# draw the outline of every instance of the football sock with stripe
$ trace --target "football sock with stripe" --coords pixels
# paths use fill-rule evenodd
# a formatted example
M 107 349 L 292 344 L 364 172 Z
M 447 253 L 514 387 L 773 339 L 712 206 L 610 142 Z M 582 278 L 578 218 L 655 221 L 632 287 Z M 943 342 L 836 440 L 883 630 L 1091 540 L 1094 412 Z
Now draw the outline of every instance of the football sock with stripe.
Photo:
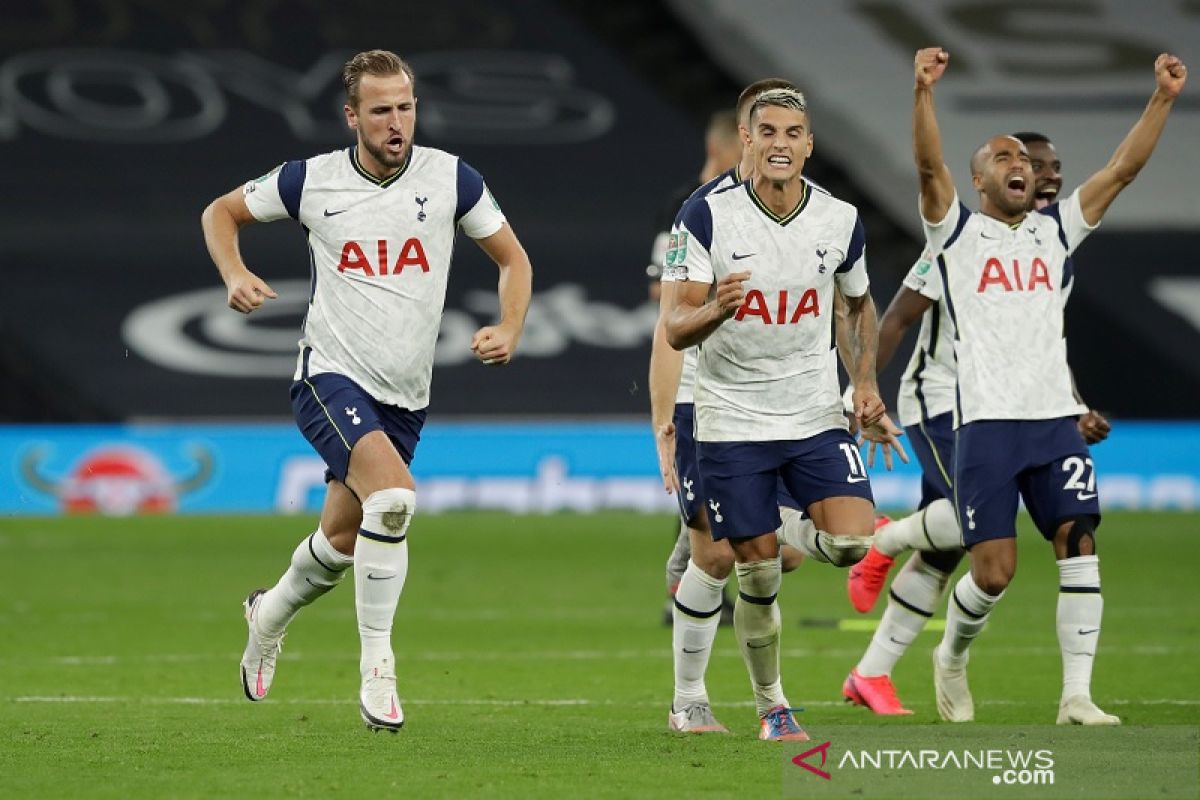
M 788 705 L 780 683 L 780 640 L 781 620 L 777 597 L 781 582 L 781 559 L 777 557 L 761 561 L 738 563 L 736 567 L 739 584 L 739 592 L 734 611 L 734 631 L 749 672 L 758 716 L 763 717 L 773 706 Z
M 353 564 L 353 558 L 335 550 L 319 526 L 316 531 L 303 539 L 293 552 L 290 564 L 275 586 L 266 592 L 260 600 L 256 617 L 258 628 L 265 637 L 276 637 L 281 635 L 299 610 L 330 590 L 340 582 L 348 568 Z
M 883 526 L 875 533 L 874 546 L 879 552 L 892 558 L 908 550 L 951 550 L 961 547 L 961 533 L 953 504 L 947 499 L 942 498 L 934 501 L 921 511 Z
M 1063 699 L 1076 695 L 1090 696 L 1091 678 L 1101 625 L 1103 601 L 1100 591 L 1100 580 L 1098 556 L 1088 555 L 1057 560 L 1060 577 L 1060 591 L 1057 604 L 1056 624 L 1063 665 Z
M 780 511 L 782 523 L 776 533 L 778 541 L 781 546 L 786 544 L 800 551 L 808 558 L 821 563 L 830 563 L 830 557 L 818 545 L 819 532 L 812 520 L 795 510 L 781 507 Z
M 357 620 L 362 648 L 360 666 L 363 676 L 376 669 L 380 675 L 394 674 L 394 657 L 391 645 L 391 635 L 393 620 L 408 569 L 407 530 L 416 506 L 416 493 L 408 489 L 392 488 L 371 493 L 363 503 L 363 517 L 355 547 L 354 564 Z
M 957 583 L 951 593 L 951 598 L 948 604 L 946 630 L 937 650 L 937 658 L 943 666 L 957 668 L 965 666 L 968 660 L 968 648 L 985 626 L 991 610 L 1004 594 L 993 596 L 982 591 L 974 581 L 969 571 Z
M 866 678 L 890 674 L 896 663 L 924 628 L 934 612 L 951 576 L 925 563 L 918 553 L 914 553 L 899 571 L 892 582 L 887 607 L 867 649 L 857 666 L 858 673 Z
M 689 560 L 675 594 L 673 613 L 673 634 L 674 670 L 675 682 L 673 710 L 678 711 L 689 703 L 708 702 L 704 677 L 719 624 L 723 593 L 727 579 L 718 579 L 709 575 Z

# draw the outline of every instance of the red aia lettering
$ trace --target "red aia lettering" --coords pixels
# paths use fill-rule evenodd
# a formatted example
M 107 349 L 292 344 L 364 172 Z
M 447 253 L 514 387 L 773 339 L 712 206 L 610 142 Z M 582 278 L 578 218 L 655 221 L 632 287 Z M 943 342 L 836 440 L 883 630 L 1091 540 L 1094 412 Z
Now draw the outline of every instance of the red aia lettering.
M 1006 292 L 1017 291 L 1034 291 L 1040 284 L 1048 290 L 1052 290 L 1048 267 L 1040 257 L 1035 257 L 1028 271 L 1028 280 L 1024 280 L 1019 260 L 1014 259 L 1012 263 L 1011 280 L 1001 261 L 994 256 L 987 260 L 977 288 L 977 293 L 983 293 L 993 286 L 1000 287 Z
M 418 238 L 410 238 L 403 243 L 400 255 L 390 269 L 390 274 L 395 275 L 401 274 L 406 266 L 420 267 L 421 271 L 426 273 L 430 271 L 429 263 L 422 244 Z M 361 270 L 363 275 L 372 277 L 376 274 L 365 254 L 357 242 L 352 241 L 344 243 L 338 268 L 339 273 L 349 270 Z M 389 274 L 388 240 L 377 240 L 377 258 L 378 274 L 383 277 Z
M 776 305 L 776 318 L 772 319 L 768 303 L 762 291 L 755 289 L 749 291 L 743 303 L 734 316 L 735 321 L 741 321 L 747 317 L 757 317 L 765 324 L 796 324 L 806 315 L 820 316 L 819 297 L 814 288 L 805 290 L 789 319 L 787 312 L 789 301 L 788 290 L 780 290 Z

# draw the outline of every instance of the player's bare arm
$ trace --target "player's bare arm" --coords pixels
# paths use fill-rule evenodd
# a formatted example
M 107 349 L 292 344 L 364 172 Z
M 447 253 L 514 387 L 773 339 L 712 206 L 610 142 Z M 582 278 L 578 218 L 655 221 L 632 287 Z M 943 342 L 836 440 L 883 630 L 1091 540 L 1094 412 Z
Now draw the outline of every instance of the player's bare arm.
M 914 64 L 915 77 L 913 127 L 914 155 L 919 178 L 921 211 L 923 218 L 930 223 L 941 222 L 949 211 L 955 192 L 952 175 L 944 161 L 939 130 L 933 100 L 933 86 L 942 76 L 948 64 L 949 54 L 939 47 L 920 49 L 916 54 Z
M 889 364 L 909 328 L 918 322 L 922 316 L 932 305 L 932 300 L 902 285 L 894 296 L 879 323 L 879 332 L 876 361 L 876 370 L 882 370 Z
M 1187 75 L 1186 65 L 1176 56 L 1165 53 L 1158 56 L 1154 64 L 1156 87 L 1140 118 L 1114 152 L 1108 164 L 1085 182 L 1078 191 L 1084 220 L 1089 226 L 1098 224 L 1110 205 L 1119 193 L 1133 181 L 1152 155 L 1174 103 L 1184 86 Z
M 476 242 L 497 265 L 500 273 L 498 286 L 500 320 L 497 324 L 480 328 L 473 336 L 471 349 L 484 365 L 508 364 L 514 356 L 523 328 L 531 297 L 532 268 L 528 256 L 509 225 L 505 222 L 497 232 Z
M 208 205 L 202 214 L 201 223 L 208 251 L 227 288 L 227 300 L 229 307 L 242 313 L 250 313 L 259 307 L 268 299 L 275 299 L 277 295 L 268 284 L 248 269 L 242 259 L 238 246 L 238 235 L 240 228 L 256 221 L 245 203 L 243 191 L 240 187 L 218 198 Z
M 651 422 L 654 434 L 661 476 L 667 493 L 679 490 L 675 464 L 676 433 L 673 421 L 674 407 L 682 372 L 683 358 L 682 352 L 671 347 L 667 340 L 664 319 L 674 307 L 677 281 L 664 281 L 661 285 L 659 318 L 656 322 L 652 344 L 648 381 L 651 405 Z
M 667 340 L 673 349 L 682 350 L 700 343 L 710 335 L 723 323 L 734 316 L 745 300 L 744 282 L 750 278 L 751 273 L 746 271 L 729 274 L 717 281 L 712 299 L 708 299 L 713 284 L 683 283 L 675 293 L 676 303 L 665 321 Z
M 1088 445 L 1098 444 L 1107 438 L 1111 430 L 1111 424 L 1101 413 L 1092 409 L 1083 399 L 1078 389 L 1073 370 L 1070 373 L 1072 394 L 1078 403 L 1088 407 L 1088 411 L 1080 415 L 1077 422 L 1077 428 Z
M 853 399 L 854 415 L 860 428 L 866 428 L 878 422 L 885 412 L 885 406 L 879 394 L 876 375 L 876 356 L 878 340 L 878 332 L 876 311 L 871 295 L 867 292 L 858 297 L 846 297 L 846 342 L 850 350 L 848 360 L 852 365 Z

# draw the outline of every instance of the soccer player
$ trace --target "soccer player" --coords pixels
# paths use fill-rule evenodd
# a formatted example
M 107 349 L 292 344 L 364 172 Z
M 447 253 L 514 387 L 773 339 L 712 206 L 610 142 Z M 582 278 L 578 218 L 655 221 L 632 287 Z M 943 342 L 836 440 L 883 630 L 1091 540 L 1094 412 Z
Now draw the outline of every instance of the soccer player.
M 408 569 L 407 532 L 417 505 L 410 465 L 426 415 L 432 366 L 455 235 L 461 227 L 499 266 L 500 321 L 476 331 L 471 348 L 482 364 L 503 365 L 514 356 L 531 297 L 530 261 L 478 172 L 454 155 L 413 144 L 416 112 L 415 78 L 409 65 L 392 52 L 376 50 L 356 54 L 344 67 L 346 124 L 356 135 L 355 146 L 284 165 L 212 202 L 201 218 L 209 252 L 227 287 L 230 308 L 251 314 L 276 293 L 244 264 L 238 250 L 238 230 L 249 223 L 291 218 L 303 225 L 309 244 L 312 288 L 291 396 L 296 423 L 328 466 L 326 495 L 319 526 L 296 547 L 289 566 L 273 589 L 252 591 L 244 604 L 250 637 L 240 663 L 243 690 L 250 701 L 263 700 L 270 689 L 285 628 L 298 611 L 334 587 L 352 566 L 361 650 L 360 713 L 369 729 L 397 731 L 403 724 L 391 638 L 392 622 Z
M 727 731 L 712 715 L 704 678 L 717 628 L 725 616 L 724 590 L 735 559 L 729 543 L 712 539 L 702 499 L 703 491 L 696 463 L 693 396 L 697 347 L 678 353 L 666 341 L 663 320 L 673 307 L 677 273 L 673 267 L 662 271 L 660 315 L 653 339 L 649 379 L 653 425 L 664 487 L 677 496 L 681 513 L 681 531 L 667 566 L 675 671 L 675 691 L 668 722 L 670 730 L 699 733 Z M 855 537 L 833 537 L 818 531 L 800 512 L 797 503 L 780 484 L 777 497 L 783 522 L 777 532 L 781 545 L 781 570 L 788 573 L 798 567 L 806 554 L 819 561 L 835 561 L 842 565 L 861 557 L 870 541 Z M 754 173 L 751 149 L 739 139 L 741 160 L 694 191 L 687 202 L 695 202 L 718 190 L 737 184 Z M 772 77 L 752 83 L 741 92 L 731 116 L 736 134 L 739 128 L 748 133 L 750 107 L 760 92 L 776 88 L 795 88 L 790 82 Z M 678 249 L 664 251 L 662 261 L 674 263 Z M 677 243 L 681 207 L 670 232 Z M 704 173 L 715 163 L 710 154 Z
M 891 443 L 897 432 L 886 419 L 875 381 L 876 321 L 865 268 L 863 231 L 855 208 L 810 185 L 800 174 L 813 145 L 804 95 L 786 88 L 763 91 L 753 101 L 748 122 L 754 173 L 753 179 L 686 204 L 668 269 L 681 285 L 673 290 L 674 305 L 663 321 L 668 344 L 679 351 L 702 343 L 694 386 L 695 434 L 702 494 L 713 539 L 730 543 L 740 584 L 733 626 L 751 677 L 763 740 L 803 740 L 808 737 L 797 724 L 781 687 L 779 667 L 780 620 L 776 597 L 780 584 L 778 481 L 801 504 L 817 529 L 834 535 L 871 536 L 874 516 L 869 480 L 842 412 L 834 352 L 833 298 L 835 283 L 847 300 L 847 337 L 855 382 L 854 411 L 862 427 L 887 423 Z
M 954 461 L 953 409 L 956 378 L 953 336 L 939 276 L 926 252 L 909 272 L 880 321 L 878 368 L 886 367 L 909 327 L 920 320 L 919 339 L 901 381 L 897 412 L 922 466 L 922 495 L 919 513 L 880 527 L 865 558 L 849 570 L 848 584 L 850 599 L 857 610 L 865 613 L 873 607 L 895 558 L 907 550 L 917 550 L 892 582 L 887 608 L 864 655 L 843 683 L 843 696 L 882 715 L 911 714 L 900 702 L 890 676 L 893 668 L 931 618 L 950 577 L 965 553 L 954 509 L 951 477 Z M 1055 201 L 1062 186 L 1061 163 L 1053 143 L 1042 133 L 1025 132 L 1012 134 L 1027 147 L 1035 182 L 1028 211 L 1040 209 Z M 1088 445 L 1104 440 L 1109 430 L 1108 421 L 1091 410 L 1079 418 L 1078 427 Z
M 972 212 L 958 201 L 951 172 L 943 160 L 932 90 L 946 69 L 950 55 L 935 46 L 916 52 L 913 138 L 927 248 L 942 282 L 958 367 L 955 418 L 957 443 L 953 476 L 954 500 L 972 569 L 954 585 L 944 636 L 933 654 L 935 690 L 939 714 L 948 721 L 972 720 L 975 712 L 966 677 L 968 649 L 1011 580 L 1016 569 L 1015 518 L 1021 496 L 1039 530 L 1052 544 L 1061 576 L 1056 625 L 1063 659 L 1063 688 L 1057 718 L 1059 724 L 1116 725 L 1121 720 L 1100 710 L 1090 697 L 1091 672 L 1101 625 L 1102 604 L 1095 536 L 1100 514 L 1093 464 L 1074 418 L 1087 409 L 1075 399 L 1066 362 L 1062 295 L 1068 256 L 1099 223 L 1110 204 L 1148 162 L 1186 77 L 1186 67 L 1177 57 L 1162 53 L 1155 62 L 1156 87 L 1142 115 L 1105 165 L 1066 199 L 1030 214 L 1027 209 L 1034 178 L 1028 154 L 1020 140 L 1004 135 L 989 138 L 972 157 L 973 184 L 980 197 L 980 212 Z
M 737 109 L 724 109 L 711 114 L 705 134 L 705 161 L 699 174 L 701 187 L 728 174 L 728 181 L 734 180 L 745 149 L 740 135 Z M 659 222 L 660 231 L 656 234 L 646 272 L 651 281 L 650 298 L 661 303 L 662 279 L 668 247 L 679 211 L 683 205 L 697 190 L 693 183 L 673 194 Z M 680 385 L 679 394 L 690 406 L 690 375 L 694 370 L 694 355 L 682 357 L 667 346 L 659 324 L 653 337 L 651 363 L 673 374 L 673 381 Z M 674 537 L 674 545 L 665 566 L 668 601 L 665 614 L 665 623 L 673 626 L 674 598 L 691 553 L 688 527 L 685 519 L 678 524 Z M 672 399 L 677 392 L 659 390 L 659 403 L 655 402 L 655 390 L 665 381 L 652 369 L 650 379 L 652 409 L 659 408 L 664 425 L 671 425 Z M 719 625 L 732 624 L 733 602 L 722 593 Z M 669 491 L 674 491 L 674 484 L 668 474 L 673 474 L 673 461 L 668 457 L 664 481 Z M 661 468 L 664 463 L 664 440 L 658 433 L 660 425 L 655 425 L 656 436 Z M 687 365 L 689 380 L 680 382 L 680 372 Z

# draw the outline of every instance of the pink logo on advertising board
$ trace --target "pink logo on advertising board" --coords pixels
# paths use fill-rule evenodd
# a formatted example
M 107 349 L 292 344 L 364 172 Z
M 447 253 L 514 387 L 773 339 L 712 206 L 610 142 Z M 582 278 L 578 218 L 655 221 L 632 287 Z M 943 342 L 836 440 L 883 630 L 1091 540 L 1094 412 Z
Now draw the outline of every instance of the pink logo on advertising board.
M 84 453 L 66 475 L 56 479 L 45 474 L 43 469 L 47 454 L 44 448 L 33 448 L 21 459 L 21 472 L 24 479 L 34 488 L 58 499 L 61 510 L 67 513 L 96 513 L 115 516 L 148 513 L 161 513 L 174 511 L 181 496 L 199 488 L 209 481 L 213 472 L 213 458 L 208 450 L 198 447 L 191 449 L 196 465 L 192 475 L 181 479 L 170 475 L 156 456 L 142 448 L 123 445 L 102 445 Z

